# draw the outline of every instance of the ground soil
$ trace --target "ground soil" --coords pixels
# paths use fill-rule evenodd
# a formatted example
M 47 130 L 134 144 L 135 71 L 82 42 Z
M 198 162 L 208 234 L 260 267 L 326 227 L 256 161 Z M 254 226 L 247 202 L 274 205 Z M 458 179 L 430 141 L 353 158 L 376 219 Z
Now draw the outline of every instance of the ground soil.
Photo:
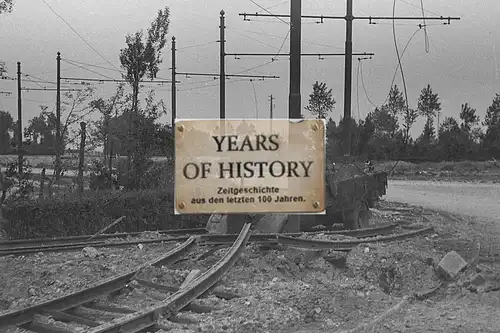
M 169 332 L 276 332 L 282 333 L 321 332 L 498 332 L 500 297 L 500 267 L 498 238 L 488 234 L 488 230 L 477 226 L 482 225 L 417 206 L 383 201 L 372 213 L 372 221 L 374 225 L 390 222 L 399 222 L 398 233 L 407 232 L 421 227 L 434 226 L 434 232 L 402 241 L 360 245 L 348 254 L 326 251 L 287 249 L 264 250 L 257 245 L 249 245 L 242 257 L 228 275 L 216 287 L 242 296 L 232 300 L 221 300 L 210 294 L 196 301 L 213 309 L 211 313 L 200 314 L 188 312 L 180 313 L 175 323 L 163 321 Z M 9 296 L 3 298 L 3 310 L 7 311 L 45 300 L 88 285 L 102 278 L 123 272 L 149 259 L 165 253 L 174 244 L 120 249 L 98 249 L 107 255 L 89 259 L 84 252 L 40 255 L 0 259 L 3 278 L 0 284 L 0 294 Z M 144 278 L 166 285 L 178 286 L 193 267 L 193 262 L 181 261 L 174 265 L 145 271 Z M 434 272 L 433 266 L 450 250 L 455 250 L 471 265 L 454 280 L 444 283 Z M 142 295 L 133 290 L 127 290 L 114 301 L 137 309 L 154 304 L 155 299 L 141 299 Z M 206 270 L 221 258 L 227 249 L 220 249 L 196 264 L 196 268 Z M 476 290 L 470 288 L 467 283 L 476 273 L 481 269 L 488 280 Z M 414 299 L 415 293 L 422 293 L 440 285 L 435 293 L 424 299 Z M 346 268 L 330 259 L 346 257 Z M 199 247 L 193 257 L 207 250 Z M 20 294 L 13 294 L 11 290 L 21 290 Z M 478 252 L 477 241 L 481 244 Z

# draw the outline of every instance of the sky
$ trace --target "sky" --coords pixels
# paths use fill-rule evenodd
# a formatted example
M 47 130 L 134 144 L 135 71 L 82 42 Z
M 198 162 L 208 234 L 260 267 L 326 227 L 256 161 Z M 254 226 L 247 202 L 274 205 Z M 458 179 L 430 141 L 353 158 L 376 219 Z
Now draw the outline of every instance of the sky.
M 28 83 L 29 77 L 23 76 L 23 88 L 55 88 L 56 74 L 56 52 L 61 52 L 62 77 L 93 78 L 120 78 L 119 52 L 125 45 L 125 36 L 148 28 L 160 9 L 169 6 L 171 16 L 167 44 L 163 51 L 161 69 L 157 76 L 167 80 L 171 78 L 171 36 L 177 37 L 177 72 L 219 73 L 219 12 L 224 9 L 226 20 L 226 53 L 278 53 L 287 53 L 289 49 L 288 24 L 275 18 L 253 18 L 245 22 L 239 13 L 266 13 L 261 7 L 267 8 L 272 14 L 289 14 L 291 1 L 275 0 L 214 0 L 210 1 L 190 0 L 97 0 L 75 1 L 49 0 L 14 0 L 14 12 L 0 15 L 0 59 L 6 62 L 9 77 L 16 77 L 16 63 L 20 60 L 23 74 L 31 75 L 31 80 L 46 81 L 50 83 Z M 421 20 L 397 20 L 395 30 L 400 55 L 411 36 L 415 33 L 401 59 L 408 97 L 409 106 L 416 108 L 419 93 L 428 83 L 439 96 L 442 109 L 440 120 L 448 116 L 458 117 L 462 103 L 468 102 L 483 120 L 487 108 L 500 88 L 500 22 L 497 18 L 499 0 L 422 0 L 426 16 L 457 16 L 461 19 L 445 26 L 439 21 L 427 21 L 427 44 L 424 30 L 417 27 Z M 233 79 L 226 80 L 226 118 L 268 118 L 270 109 L 269 96 L 274 95 L 274 118 L 286 118 L 288 114 L 289 64 L 288 57 L 279 57 L 277 61 L 270 62 L 272 57 L 239 57 L 226 56 L 226 74 L 276 75 L 281 78 L 256 81 Z M 353 60 L 352 115 L 355 119 L 363 118 L 386 99 L 397 64 L 391 20 L 379 20 L 375 25 L 363 20 L 353 20 L 353 51 L 375 53 L 371 60 Z M 201 118 L 217 118 L 219 114 L 219 82 L 212 77 L 187 77 L 178 75 L 177 117 L 186 119 Z M 302 107 L 306 106 L 315 81 L 325 82 L 332 91 L 336 104 L 331 116 L 336 121 L 343 115 L 344 73 L 344 57 L 326 56 L 322 60 L 317 57 L 302 57 L 301 68 Z M 321 25 L 314 19 L 302 19 L 302 53 L 344 53 L 345 20 L 325 20 Z M 22 91 L 23 126 L 40 112 L 40 104 L 54 108 L 56 91 Z M 302 0 L 302 15 L 345 16 L 346 0 Z M 392 16 L 393 0 L 353 0 L 353 16 Z M 0 91 L 13 93 L 0 95 L 0 109 L 10 112 L 17 120 L 17 81 L 0 79 Z M 396 0 L 396 16 L 422 16 L 421 0 Z M 169 84 L 148 84 L 167 105 L 169 114 L 161 120 L 168 123 L 170 118 L 171 93 Z M 116 89 L 116 83 L 96 84 L 96 97 L 110 98 Z M 424 126 L 421 119 L 413 128 L 412 135 L 417 136 Z M 402 78 L 399 71 L 394 82 L 403 90 Z M 79 86 L 64 84 L 65 88 Z

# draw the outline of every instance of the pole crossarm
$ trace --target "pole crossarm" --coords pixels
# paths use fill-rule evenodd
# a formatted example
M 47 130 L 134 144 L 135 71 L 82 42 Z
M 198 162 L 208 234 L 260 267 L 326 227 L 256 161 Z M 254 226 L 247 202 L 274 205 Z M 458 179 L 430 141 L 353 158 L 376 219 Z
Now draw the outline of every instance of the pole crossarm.
M 377 20 L 437 20 L 441 20 L 448 21 L 448 25 L 451 20 L 460 20 L 460 17 L 449 17 L 440 16 L 432 17 L 402 16 L 398 17 L 386 16 L 353 16 L 352 19 L 365 20 L 370 20 L 368 21 Z M 274 14 L 252 13 L 239 13 L 239 16 L 243 16 L 244 20 L 248 20 L 247 17 L 267 17 L 286 18 L 290 18 L 290 14 Z M 338 16 L 316 15 L 302 15 L 301 18 L 304 19 L 320 19 L 322 23 L 324 19 L 348 19 L 348 16 Z
M 290 18 L 290 14 L 271 14 L 251 13 L 239 13 L 239 16 L 243 16 L 245 20 L 249 20 L 245 17 L 267 17 L 286 18 Z M 301 18 L 312 19 L 343 19 L 346 17 L 342 16 L 335 16 L 315 15 L 301 15 Z
M 290 53 L 272 54 L 274 53 L 226 53 L 226 56 L 236 56 L 234 57 L 243 56 L 269 56 L 273 57 L 282 56 L 290 56 Z M 301 53 L 301 56 L 320 56 L 318 57 L 327 56 L 345 56 L 345 53 Z M 374 56 L 374 53 L 369 53 L 363 52 L 365 53 L 354 53 L 351 55 L 356 56 Z
M 78 81 L 100 82 L 122 82 L 127 83 L 128 81 L 127 80 L 119 79 L 102 79 L 82 78 L 61 77 L 61 80 Z M 148 81 L 140 81 L 140 83 L 156 83 L 160 84 L 167 83 L 172 83 L 172 81 L 170 80 L 150 80 Z M 176 83 L 181 83 L 178 81 L 176 81 Z
M 26 91 L 57 91 L 58 89 L 50 88 L 21 88 L 21 90 Z M 60 89 L 58 90 L 61 91 L 81 91 L 81 89 Z
M 21 88 L 21 90 L 26 91 L 58 91 L 58 89 L 48 88 Z M 59 91 L 81 91 L 81 89 L 59 89 Z
M 13 92 L 4 91 L 0 91 L 0 95 L 1 94 L 11 95 L 12 93 Z
M 280 78 L 279 76 L 261 75 L 253 75 L 233 74 L 225 74 L 225 78 L 232 77 L 250 78 L 275 79 Z M 203 76 L 216 77 L 220 75 L 221 74 L 201 73 L 197 73 L 181 72 L 177 72 L 175 73 L 179 75 L 194 76 Z
M 407 16 L 396 17 L 388 16 L 353 16 L 353 19 L 364 20 L 396 20 L 444 20 L 448 21 L 455 20 L 460 20 L 460 17 L 449 17 L 451 16 L 445 17 L 441 16 L 437 17 Z

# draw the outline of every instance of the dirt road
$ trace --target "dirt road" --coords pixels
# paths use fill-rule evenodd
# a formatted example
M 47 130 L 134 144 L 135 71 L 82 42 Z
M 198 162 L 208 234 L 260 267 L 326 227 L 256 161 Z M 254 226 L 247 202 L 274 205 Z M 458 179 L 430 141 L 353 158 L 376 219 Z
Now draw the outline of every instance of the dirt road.
M 388 201 L 402 202 L 422 206 L 426 208 L 445 211 L 455 214 L 486 219 L 492 222 L 498 222 L 498 227 L 500 231 L 500 184 L 474 183 L 463 183 L 424 181 L 412 181 L 394 180 L 389 182 L 387 194 L 384 198 Z

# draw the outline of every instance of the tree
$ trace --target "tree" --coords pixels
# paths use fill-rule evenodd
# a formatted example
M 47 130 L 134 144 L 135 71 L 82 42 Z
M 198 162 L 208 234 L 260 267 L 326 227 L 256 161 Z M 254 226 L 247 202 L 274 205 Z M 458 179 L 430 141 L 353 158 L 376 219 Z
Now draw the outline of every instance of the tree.
M 339 135 L 339 128 L 338 130 L 337 125 L 334 120 L 330 117 L 327 122 L 325 130 L 326 132 L 326 153 L 327 157 L 331 160 L 336 156 L 341 155 L 342 152 L 341 149 L 342 148 L 340 144 L 341 142 Z
M 476 109 L 470 107 L 467 102 L 466 103 L 461 105 L 460 119 L 462 120 L 461 128 L 465 133 L 470 134 L 471 131 L 473 127 L 479 123 L 479 116 L 476 115 Z
M 373 134 L 370 140 L 370 150 L 375 157 L 382 159 L 388 158 L 397 155 L 399 145 L 400 135 L 398 120 L 389 109 L 386 105 L 385 105 L 380 108 L 375 108 L 375 110 L 369 114 L 370 120 L 373 124 L 374 129 Z
M 410 138 L 410 132 L 411 128 L 414 124 L 418 118 L 419 115 L 417 110 L 409 108 L 408 108 L 404 110 L 403 122 L 404 138 L 404 142 L 405 146 L 407 146 L 409 142 Z
M 113 96 L 106 100 L 99 98 L 90 102 L 90 106 L 101 114 L 101 118 L 93 124 L 96 128 L 94 135 L 95 140 L 101 142 L 104 149 L 104 154 L 109 156 L 111 162 L 113 152 L 119 152 L 113 148 L 118 141 L 127 137 L 118 137 L 120 133 L 117 131 L 116 126 L 112 126 L 113 119 L 115 119 L 122 113 L 124 108 L 129 105 L 130 98 L 124 95 L 124 85 L 120 84 Z
M 405 100 L 402 92 L 400 92 L 396 84 L 395 84 L 391 89 L 389 93 L 388 102 L 386 103 L 386 107 L 391 114 L 392 114 L 394 118 L 398 119 L 399 116 L 403 114 L 404 110 L 406 109 L 405 104 Z
M 61 153 L 63 153 L 66 144 L 79 144 L 79 137 L 80 129 L 79 122 L 84 121 L 88 122 L 89 118 L 94 111 L 94 109 L 90 104 L 89 100 L 94 96 L 95 88 L 91 85 L 87 85 L 81 90 L 74 92 L 67 92 L 64 94 L 64 98 L 61 103 L 61 113 L 62 117 L 61 122 L 61 136 L 62 142 Z M 71 127 L 75 125 L 79 125 L 75 128 Z
M 369 144 L 374 134 L 375 130 L 375 125 L 372 118 L 372 114 L 370 112 L 365 118 L 365 120 L 359 125 L 361 126 L 360 133 L 358 151 L 358 155 L 363 155 L 368 154 L 369 156 L 370 150 Z
M 460 128 L 458 122 L 452 117 L 446 117 L 440 127 L 439 142 L 439 150 L 441 155 L 447 160 L 453 160 L 458 158 L 464 155 L 466 151 L 466 147 L 465 142 L 466 136 Z
M 463 141 L 464 147 L 467 153 L 474 151 L 474 146 L 479 148 L 477 143 L 482 136 L 482 132 L 481 128 L 477 126 L 479 124 L 480 118 L 476 114 L 476 109 L 472 108 L 466 103 L 461 105 L 460 118 L 462 122 L 460 125 L 461 136 L 463 137 Z
M 13 0 L 0 0 L 0 14 L 13 12 L 12 11 L 13 7 Z M 4 73 L 6 73 L 7 72 L 5 63 L 4 61 L 0 61 L 0 77 L 2 77 Z
M 318 119 L 326 119 L 328 113 L 332 111 L 334 106 L 336 102 L 332 96 L 332 89 L 328 89 L 325 82 L 319 83 L 317 80 L 313 85 L 313 92 L 309 96 L 309 104 L 304 108 L 308 111 Z
M 46 155 L 55 153 L 55 149 L 56 125 L 57 121 L 55 113 L 48 111 L 48 106 L 40 105 L 41 113 L 30 120 L 29 119 L 28 125 L 24 131 L 24 135 L 27 139 L 29 144 L 28 149 L 28 153 Z
M 491 105 L 488 107 L 483 124 L 485 126 L 487 126 L 486 133 L 483 141 L 485 148 L 489 150 L 490 154 L 497 155 L 497 157 L 500 153 L 500 94 L 496 93 Z
M 0 0 L 0 14 L 7 13 L 8 13 L 12 12 L 13 8 L 13 0 Z
M 418 100 L 418 109 L 421 115 L 426 118 L 426 122 L 425 127 L 423 133 L 424 137 L 424 141 L 431 142 L 433 138 L 428 135 L 435 134 L 433 123 L 435 117 L 437 112 L 441 110 L 441 103 L 440 105 L 438 94 L 434 94 L 429 84 L 422 90 Z
M 128 148 L 128 172 L 131 172 L 132 161 L 138 150 L 134 138 L 137 126 L 138 100 L 140 81 L 146 76 L 151 79 L 155 78 L 161 63 L 161 52 L 166 43 L 166 37 L 170 21 L 169 18 L 169 8 L 165 6 L 164 10 L 159 10 L 157 16 L 151 24 L 145 42 L 143 39 L 143 34 L 142 30 L 135 33 L 135 35 L 126 35 L 126 41 L 127 47 L 120 50 L 120 54 L 119 58 L 122 66 L 126 71 L 125 79 L 132 86 L 132 105 L 129 114 L 130 125 L 129 129 Z M 134 173 L 130 173 L 131 179 L 130 185 L 136 184 Z M 141 156 L 136 156 L 136 162 L 143 159 Z
M 3 77 L 4 74 L 7 73 L 7 69 L 6 65 L 4 61 L 0 61 L 0 78 Z
M 14 131 L 13 124 L 14 126 L 14 121 L 10 113 L 5 111 L 0 110 L 0 153 L 7 153 L 11 152 L 11 140 L 10 131 Z

